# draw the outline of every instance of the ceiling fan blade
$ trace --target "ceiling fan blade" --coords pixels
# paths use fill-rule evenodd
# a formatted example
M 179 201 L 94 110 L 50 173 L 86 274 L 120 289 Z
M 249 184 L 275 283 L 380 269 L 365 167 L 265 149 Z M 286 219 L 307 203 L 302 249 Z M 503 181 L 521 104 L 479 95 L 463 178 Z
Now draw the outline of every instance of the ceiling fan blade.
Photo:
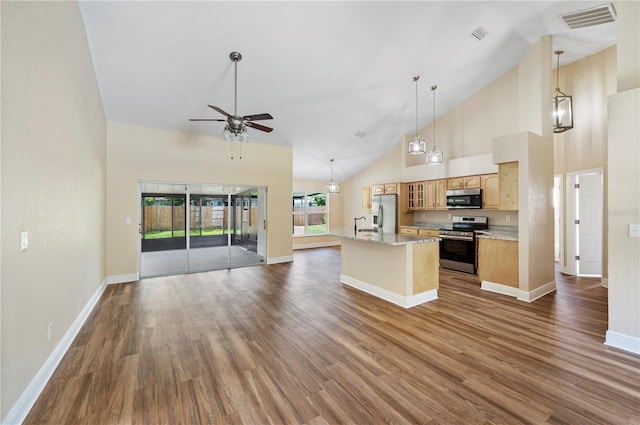
M 224 122 L 227 120 L 223 119 L 189 119 L 189 121 L 211 121 Z
M 274 130 L 272 128 L 259 124 L 249 121 L 245 123 L 245 125 L 268 133 Z
M 220 108 L 216 106 L 210 105 L 206 105 L 209 106 L 211 108 L 224 115 L 227 117 L 231 117 L 231 115 L 225 111 Z
M 260 114 L 250 115 L 242 117 L 244 120 L 251 121 L 263 120 L 274 119 L 271 115 L 267 113 L 262 113 L 264 114 Z

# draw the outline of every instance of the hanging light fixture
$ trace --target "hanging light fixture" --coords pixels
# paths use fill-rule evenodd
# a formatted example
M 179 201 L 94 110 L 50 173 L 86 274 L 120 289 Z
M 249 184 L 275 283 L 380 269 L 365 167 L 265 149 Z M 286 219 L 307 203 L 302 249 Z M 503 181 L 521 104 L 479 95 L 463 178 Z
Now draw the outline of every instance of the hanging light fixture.
M 409 146 L 408 150 L 409 154 L 413 154 L 414 155 L 419 154 L 423 154 L 426 152 L 425 143 L 420 137 L 418 133 L 418 84 L 419 76 L 414 76 L 413 80 L 416 84 L 415 83 L 416 89 L 416 126 L 414 139 L 409 142 Z
M 437 85 L 431 86 L 431 90 L 433 94 L 433 120 L 432 124 L 433 134 L 433 141 L 434 145 L 433 148 L 427 155 L 426 163 L 429 165 L 435 165 L 443 163 L 443 152 L 436 150 L 435 139 L 436 113 L 435 108 L 435 90 L 437 89 Z
M 553 110 L 553 133 L 561 133 L 573 128 L 572 96 L 564 94 L 559 88 L 559 61 L 560 55 L 564 53 L 561 49 L 554 52 L 557 56 L 556 81 L 556 88 L 554 94 L 552 106 Z
M 340 185 L 334 182 L 333 175 L 333 164 L 334 160 L 333 158 L 329 161 L 331 161 L 331 179 L 330 183 L 326 186 L 327 191 L 330 193 L 340 193 Z

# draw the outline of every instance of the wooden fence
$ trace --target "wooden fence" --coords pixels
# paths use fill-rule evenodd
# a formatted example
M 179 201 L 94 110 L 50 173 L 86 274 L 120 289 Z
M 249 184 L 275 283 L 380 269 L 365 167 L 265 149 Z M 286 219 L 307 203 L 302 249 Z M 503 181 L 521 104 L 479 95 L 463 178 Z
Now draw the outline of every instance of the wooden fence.
M 165 206 L 144 206 L 144 232 L 159 231 L 167 231 L 172 229 L 172 216 L 173 218 L 173 229 L 185 229 L 185 209 L 181 206 L 177 207 Z M 190 208 L 190 223 L 192 229 L 208 229 L 227 228 L 228 207 L 208 207 L 210 206 L 200 207 L 194 206 Z
M 308 225 L 316 225 L 325 224 L 326 220 L 326 207 L 322 206 L 316 207 L 306 207 Z M 293 218 L 294 226 L 304 226 L 304 214 L 294 214 Z M 305 207 L 293 207 L 293 213 L 305 213 Z

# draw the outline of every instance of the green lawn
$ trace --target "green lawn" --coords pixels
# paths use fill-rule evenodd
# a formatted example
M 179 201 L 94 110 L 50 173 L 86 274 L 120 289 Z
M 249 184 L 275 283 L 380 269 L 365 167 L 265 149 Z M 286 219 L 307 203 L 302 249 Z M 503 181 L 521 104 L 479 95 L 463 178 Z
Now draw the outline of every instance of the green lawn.
M 203 229 L 201 235 L 199 229 L 192 229 L 190 232 L 190 236 L 204 236 L 221 235 L 225 234 L 224 229 L 217 228 L 215 229 Z M 168 238 L 172 237 L 172 232 L 169 230 L 165 231 L 156 231 L 146 232 L 144 235 L 144 239 L 155 239 Z M 173 237 L 185 237 L 185 230 L 178 230 L 173 232 Z

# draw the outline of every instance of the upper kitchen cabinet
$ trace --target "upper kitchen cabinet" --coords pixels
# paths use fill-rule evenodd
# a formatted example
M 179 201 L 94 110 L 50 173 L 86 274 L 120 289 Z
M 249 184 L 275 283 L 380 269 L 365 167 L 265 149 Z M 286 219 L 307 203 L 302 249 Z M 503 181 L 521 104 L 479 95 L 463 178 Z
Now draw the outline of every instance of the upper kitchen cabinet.
M 519 182 L 518 175 L 519 170 L 518 167 L 518 162 L 510 162 L 499 164 L 499 186 L 500 190 L 499 199 L 499 206 L 501 210 L 510 210 L 517 211 L 519 208 L 518 202 L 519 196 L 518 186 Z
M 374 185 L 371 188 L 371 194 L 373 195 L 390 194 L 397 194 L 398 192 L 398 183 L 386 183 L 388 184 Z
M 447 210 L 446 201 L 447 179 L 441 179 L 439 180 L 430 180 L 425 182 L 426 198 L 426 210 Z
M 411 211 L 416 210 L 421 210 L 425 209 L 425 182 L 412 182 L 406 184 L 407 200 L 407 209 Z
M 481 187 L 481 179 L 479 175 L 471 175 L 473 176 L 456 177 L 447 179 L 447 189 L 449 190 L 472 189 Z
M 489 174 L 480 176 L 482 193 L 482 209 L 492 209 L 496 210 L 500 208 L 500 183 L 499 174 Z
M 363 209 L 370 210 L 371 208 L 371 188 L 367 186 L 368 187 L 362 187 L 361 190 L 361 208 Z

